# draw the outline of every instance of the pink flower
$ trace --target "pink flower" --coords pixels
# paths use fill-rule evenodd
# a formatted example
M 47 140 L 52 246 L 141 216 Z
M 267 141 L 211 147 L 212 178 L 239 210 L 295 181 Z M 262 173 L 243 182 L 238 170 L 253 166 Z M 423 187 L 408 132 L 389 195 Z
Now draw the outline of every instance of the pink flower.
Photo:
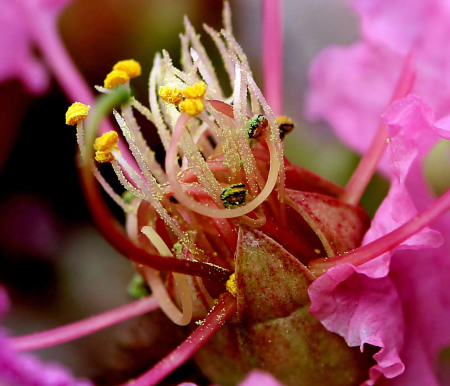
M 330 330 L 341 334 L 350 345 L 360 345 L 362 350 L 365 342 L 382 348 L 374 357 L 379 363 L 371 369 L 372 383 L 382 374 L 388 378 L 393 378 L 403 373 L 405 366 L 403 356 L 415 357 L 403 345 L 411 340 L 415 341 L 414 346 L 421 345 L 428 347 L 429 364 L 437 357 L 438 351 L 450 343 L 450 328 L 444 326 L 437 334 L 426 328 L 426 324 L 437 323 L 441 320 L 450 321 L 450 313 L 446 308 L 450 297 L 446 297 L 442 288 L 450 278 L 448 264 L 441 264 L 445 257 L 445 247 L 434 250 L 442 245 L 441 233 L 425 228 L 401 244 L 393 251 L 386 252 L 375 259 L 360 265 L 340 264 L 331 269 L 315 281 L 309 289 L 312 302 L 311 311 Z M 430 108 L 420 99 L 411 95 L 394 103 L 383 117 L 388 127 L 389 141 L 387 157 L 391 176 L 391 188 L 388 195 L 379 208 L 363 241 L 363 246 L 394 230 L 418 214 L 407 187 L 418 181 L 410 181 L 408 175 L 411 168 L 418 167 L 420 160 L 435 140 L 437 130 L 434 126 L 434 116 Z M 412 298 L 421 296 L 420 288 L 429 290 L 426 297 L 438 297 L 434 311 L 427 313 L 421 310 L 420 305 L 430 309 L 423 300 Z M 429 267 L 425 270 L 439 270 L 440 274 L 425 278 L 429 285 L 423 287 L 422 275 L 415 264 L 423 268 L 424 263 Z M 420 368 L 425 375 L 423 383 L 433 372 L 423 363 Z M 424 192 L 419 196 L 416 191 L 414 197 L 430 201 L 430 197 Z M 430 337 L 435 341 L 434 349 L 430 349 Z M 448 229 L 441 227 L 448 242 Z M 403 288 L 404 293 L 398 293 L 400 284 Z M 417 292 L 408 292 L 417 285 Z M 414 366 L 406 364 L 409 372 Z M 391 263 L 395 268 L 394 272 L 390 272 Z M 416 371 L 415 382 L 420 379 Z M 432 323 L 433 316 L 438 317 Z
M 448 113 L 449 86 L 446 82 L 450 58 L 446 53 L 449 13 L 448 4 L 444 1 L 415 1 L 411 2 L 353 1 L 353 5 L 361 17 L 364 40 L 348 48 L 328 48 L 316 59 L 311 72 L 312 88 L 309 95 L 308 110 L 310 117 L 327 119 L 339 136 L 355 150 L 363 152 L 368 148 L 392 92 L 392 85 L 406 55 L 412 52 L 416 80 L 413 91 L 431 103 L 432 109 L 419 98 L 410 96 L 393 104 L 383 116 L 390 140 L 382 170 L 392 177 L 390 192 L 380 207 L 364 240 L 363 245 L 389 232 L 417 214 L 417 208 L 423 209 L 432 199 L 423 180 L 421 161 L 439 137 L 448 139 L 447 117 L 436 123 L 432 107 L 440 117 Z M 398 248 L 394 254 L 388 253 L 358 267 L 337 266 L 316 281 L 311 288 L 312 312 L 331 329 L 350 339 L 356 330 L 367 332 L 367 325 L 373 325 L 369 335 L 364 334 L 353 340 L 354 344 L 377 341 L 382 350 L 377 355 L 378 365 L 373 368 L 371 374 L 372 380 L 376 380 L 380 372 L 389 378 L 402 373 L 406 365 L 405 375 L 398 378 L 399 384 L 421 383 L 430 384 L 436 382 L 432 366 L 439 350 L 450 344 L 448 326 L 438 330 L 430 326 L 444 320 L 447 325 L 450 319 L 448 309 L 449 300 L 442 289 L 450 279 L 445 244 L 438 249 L 420 249 L 439 245 L 436 233 L 430 230 L 423 230 Z M 371 308 L 372 315 L 361 304 L 372 292 L 372 286 L 381 280 L 390 288 L 384 293 L 396 301 L 388 307 L 387 302 L 380 302 L 378 308 Z M 350 312 L 340 308 L 332 310 L 323 295 L 340 298 L 345 291 L 359 301 L 359 306 Z M 442 220 L 435 228 L 440 230 L 447 244 L 450 230 Z M 405 323 L 398 324 L 403 312 Z M 367 323 L 367 315 L 371 315 L 372 323 Z M 430 303 L 425 299 L 438 299 Z
M 95 221 L 111 243 L 134 263 L 140 278 L 138 295 L 144 297 L 128 305 L 70 325 L 7 341 L 18 351 L 42 348 L 80 337 L 158 307 L 177 325 L 189 326 L 184 342 L 131 382 L 136 386 L 158 383 L 192 356 L 204 375 L 216 383 L 273 384 L 318 384 L 353 385 L 364 381 L 371 385 L 379 379 L 430 382 L 434 372 L 422 364 L 419 372 L 413 367 L 425 359 L 431 361 L 441 347 L 449 342 L 449 298 L 442 291 L 450 276 L 443 249 L 450 241 L 444 215 L 450 206 L 450 190 L 435 200 L 426 192 L 419 163 L 439 138 L 448 138 L 447 119 L 436 122 L 431 109 L 421 98 L 408 94 L 413 84 L 416 61 L 404 53 L 398 55 L 399 68 L 379 86 L 394 98 L 381 120 L 369 101 L 363 112 L 374 125 L 359 133 L 346 132 L 356 145 L 379 125 L 367 151 L 348 185 L 343 189 L 288 162 L 283 155 L 283 138 L 294 127 L 291 119 L 274 115 L 281 110 L 280 41 L 279 1 L 265 3 L 264 12 L 267 89 L 267 101 L 254 80 L 247 58 L 232 35 L 229 4 L 225 4 L 223 32 L 204 27 L 220 51 L 233 91 L 224 91 L 199 37 L 187 18 L 181 40 L 181 69 L 176 68 L 167 52 L 156 55 L 149 82 L 149 108 L 130 96 L 130 80 L 141 74 L 140 64 L 133 60 L 119 61 L 97 89 L 105 95 L 90 113 L 88 104 L 76 102 L 67 111 L 66 122 L 77 126 L 82 181 Z M 369 227 L 369 219 L 358 203 L 384 152 L 386 171 L 392 186 Z M 337 102 L 324 91 L 323 100 L 339 112 L 333 116 L 337 124 L 366 123 L 351 91 Z M 135 113 L 144 116 L 155 126 L 166 155 L 163 166 L 143 138 Z M 360 44 L 354 51 L 359 70 L 347 74 L 358 84 L 360 74 L 378 72 L 369 49 Z M 127 217 L 124 227 L 112 216 L 99 191 L 97 181 Z M 100 119 L 112 109 L 122 137 L 114 131 L 104 131 L 94 142 Z M 108 163 L 124 188 L 117 192 L 104 177 L 99 163 Z M 372 363 L 353 346 L 365 349 L 367 344 L 377 349 Z M 380 101 L 386 96 L 375 93 L 376 82 L 366 96 Z M 68 72 L 69 84 L 75 81 L 73 70 Z M 437 325 L 443 333 L 436 335 L 431 326 Z M 92 97 L 80 88 L 89 104 Z M 336 73 L 327 78 L 339 83 Z M 381 50 L 389 62 L 388 49 Z M 413 353 L 420 346 L 421 358 Z M 149 287 L 153 296 L 146 296 Z

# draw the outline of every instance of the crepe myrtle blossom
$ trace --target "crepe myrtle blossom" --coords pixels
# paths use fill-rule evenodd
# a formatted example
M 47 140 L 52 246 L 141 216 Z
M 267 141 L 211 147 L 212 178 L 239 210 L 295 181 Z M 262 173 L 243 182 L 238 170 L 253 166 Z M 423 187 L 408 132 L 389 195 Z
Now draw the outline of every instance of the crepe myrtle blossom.
M 409 55 L 391 86 L 391 104 L 382 117 L 372 146 L 368 149 L 348 186 L 341 188 L 289 162 L 284 156 L 283 143 L 295 124 L 281 114 L 281 67 L 265 68 L 267 101 L 254 80 L 248 61 L 232 34 L 229 5 L 224 6 L 224 29 L 219 32 L 204 26 L 220 53 L 233 90 L 229 96 L 223 91 L 212 64 L 194 28 L 186 18 L 181 41 L 181 69 L 175 68 L 167 51 L 156 55 L 150 75 L 148 108 L 131 96 L 130 80 L 141 74 L 140 64 L 131 59 L 118 62 L 96 90 L 104 94 L 91 109 L 86 101 L 74 103 L 67 111 L 66 122 L 77 126 L 82 182 L 95 221 L 108 240 L 134 263 L 138 275 L 132 293 L 141 298 L 123 307 L 57 329 L 7 340 L 16 352 L 39 349 L 75 339 L 159 306 L 176 325 L 187 326 L 186 340 L 147 371 L 128 382 L 134 385 L 156 384 L 191 357 L 203 374 L 215 383 L 332 385 L 372 384 L 382 377 L 402 381 L 403 374 L 423 384 L 433 377 L 420 361 L 428 359 L 447 341 L 449 302 L 442 290 L 449 273 L 440 245 L 448 242 L 448 223 L 444 217 L 450 205 L 450 190 L 435 200 L 423 193 L 418 211 L 417 194 L 411 195 L 411 186 L 421 187 L 418 173 L 410 173 L 439 137 L 448 138 L 446 128 L 437 126 L 431 108 L 419 97 L 410 95 L 416 68 Z M 385 151 L 392 186 L 371 223 L 358 202 Z M 264 8 L 265 50 L 281 53 L 279 2 L 268 1 Z M 146 118 L 156 127 L 165 155 L 163 166 L 144 140 L 138 119 Z M 126 215 L 124 227 L 112 216 L 99 191 L 98 182 Z M 111 130 L 96 135 L 102 118 L 111 108 L 121 134 Z M 124 187 L 117 193 L 103 176 L 104 167 L 110 167 Z M 434 328 L 425 328 L 436 325 L 444 332 L 438 337 Z M 265 65 L 273 67 L 272 58 L 266 58 Z

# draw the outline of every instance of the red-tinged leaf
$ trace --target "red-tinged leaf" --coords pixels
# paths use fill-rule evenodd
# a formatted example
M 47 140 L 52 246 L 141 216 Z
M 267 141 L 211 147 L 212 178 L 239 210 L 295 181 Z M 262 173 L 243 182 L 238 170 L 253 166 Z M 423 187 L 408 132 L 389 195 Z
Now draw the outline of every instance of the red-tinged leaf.
M 343 188 L 297 165 L 292 164 L 286 160 L 285 162 L 286 188 L 299 191 L 320 193 L 334 197 L 338 197 L 343 193 Z
M 332 256 L 346 252 L 360 246 L 363 237 L 369 225 L 369 219 L 367 215 L 361 207 L 356 207 L 345 203 L 335 198 L 317 193 L 304 192 L 289 190 L 287 192 L 288 197 L 287 204 L 298 212 L 314 231 L 321 241 L 328 256 Z
M 283 247 L 260 231 L 246 227 L 241 227 L 238 240 L 236 263 L 238 314 L 235 320 L 223 327 L 197 355 L 196 360 L 205 374 L 211 381 L 224 385 L 233 385 L 242 380 L 246 373 L 256 368 L 269 372 L 285 385 L 358 385 L 366 378 L 368 366 L 366 358 L 356 349 L 350 348 L 341 337 L 326 330 L 308 311 L 310 305 L 307 290 L 314 277 L 296 258 L 288 253 Z
M 236 257 L 236 277 L 238 293 L 237 295 L 238 315 L 243 324 L 249 324 L 287 316 L 298 308 L 309 304 L 307 289 L 314 279 L 309 270 L 279 244 L 260 231 L 247 227 L 240 227 Z

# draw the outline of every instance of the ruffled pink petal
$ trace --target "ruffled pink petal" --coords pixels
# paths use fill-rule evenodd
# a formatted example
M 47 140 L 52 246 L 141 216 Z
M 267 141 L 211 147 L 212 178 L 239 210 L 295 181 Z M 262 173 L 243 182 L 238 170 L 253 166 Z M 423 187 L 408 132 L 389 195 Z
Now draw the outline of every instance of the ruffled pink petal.
M 450 346 L 450 292 L 445 290 L 450 282 L 450 262 L 448 258 L 448 251 L 450 247 L 449 239 L 440 249 L 424 251 L 399 251 L 392 262 L 391 275 L 401 297 L 405 320 L 406 329 L 405 334 L 405 344 L 401 352 L 401 357 L 406 366 L 404 375 L 388 383 L 396 386 L 417 384 L 430 385 L 437 385 L 436 372 L 436 358 L 441 350 Z M 437 227 L 444 234 L 450 234 L 450 214 L 441 218 Z
M 382 374 L 389 378 L 397 376 L 402 373 L 404 367 L 399 355 L 403 342 L 404 323 L 400 300 L 396 289 L 391 280 L 387 278 L 372 279 L 363 274 L 358 273 L 358 269 L 348 264 L 343 264 L 331 269 L 312 284 L 309 290 L 311 302 L 310 312 L 319 319 L 327 329 L 344 337 L 350 346 L 360 346 L 362 350 L 365 343 L 380 347 L 374 358 L 378 363 L 370 369 L 370 377 L 373 382 Z
M 429 256 L 422 260 L 434 270 L 443 264 L 437 264 L 437 259 L 445 255 L 430 248 L 440 247 L 443 240 L 440 233 L 427 227 L 401 244 L 397 249 L 357 267 L 345 263 L 329 270 L 312 284 L 309 291 L 312 304 L 310 311 L 330 330 L 343 336 L 351 346 L 371 344 L 382 348 L 374 357 L 378 364 L 370 369 L 370 379 L 366 384 L 373 384 L 381 374 L 388 378 L 399 376 L 404 370 L 403 350 L 403 338 L 407 339 L 414 334 L 427 335 L 427 339 L 436 339 L 436 328 L 430 327 L 438 322 L 439 312 L 445 315 L 442 327 L 446 331 L 443 335 L 450 335 L 449 320 L 450 312 L 444 312 L 443 307 L 448 307 L 447 297 L 441 293 L 444 283 L 450 281 L 450 271 L 443 270 L 440 274 L 415 269 L 415 256 Z M 431 201 L 425 189 L 416 189 L 412 198 L 407 186 L 410 178 L 419 186 L 422 182 L 418 163 L 437 139 L 432 110 L 420 98 L 410 95 L 394 103 L 383 116 L 389 136 L 387 159 L 391 177 L 391 188 L 388 195 L 379 208 L 363 241 L 363 245 L 377 239 L 402 225 L 417 214 L 415 200 Z M 431 309 L 426 300 L 431 294 L 438 299 Z M 423 297 L 425 312 L 419 310 L 420 297 Z M 391 258 L 398 272 L 390 273 Z M 425 296 L 427 289 L 423 284 L 427 281 L 431 291 Z M 438 343 L 447 342 L 448 338 L 437 338 Z M 416 290 L 413 304 L 408 302 Z M 449 234 L 448 229 L 443 228 L 445 235 Z M 423 333 L 424 326 L 431 326 Z M 434 350 L 428 358 L 433 358 Z M 420 317 L 423 313 L 430 316 Z

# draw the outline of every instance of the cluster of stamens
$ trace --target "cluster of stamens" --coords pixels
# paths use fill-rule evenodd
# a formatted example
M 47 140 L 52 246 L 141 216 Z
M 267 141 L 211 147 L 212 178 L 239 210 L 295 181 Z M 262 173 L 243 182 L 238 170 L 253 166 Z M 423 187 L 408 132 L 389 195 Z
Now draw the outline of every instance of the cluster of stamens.
M 202 98 L 205 96 L 207 85 L 202 81 L 189 86 L 182 90 L 168 85 L 160 87 L 159 92 L 160 97 L 166 102 L 177 106 L 181 112 L 185 112 L 190 115 L 193 116 L 200 114 L 204 109 L 204 104 Z
M 149 109 L 132 97 L 113 112 L 124 138 L 129 144 L 121 147 L 118 132 L 109 131 L 98 137 L 93 144 L 85 143 L 92 133 L 87 135 L 83 122 L 90 108 L 80 103 L 73 104 L 67 112 L 66 123 L 77 125 L 77 135 L 82 155 L 85 159 L 90 153 L 86 148 L 93 146 L 97 163 L 110 163 L 119 180 L 132 199 L 127 201 L 122 193 L 116 193 L 93 163 L 89 164 L 102 187 L 127 214 L 127 230 L 129 238 L 137 242 L 139 234 L 144 234 L 152 247 L 162 257 L 170 257 L 175 253 L 178 259 L 191 259 L 232 269 L 237 235 L 237 228 L 241 222 L 251 226 L 262 226 L 266 220 L 264 207 L 266 203 L 275 207 L 284 187 L 283 151 L 281 139 L 289 129 L 289 122 L 279 124 L 253 79 L 247 61 L 231 34 L 224 30 L 222 37 L 210 28 L 206 29 L 218 46 L 227 45 L 228 52 L 223 58 L 234 88 L 231 97 L 224 96 L 215 74 L 192 26 L 187 22 L 186 38 L 193 47 L 183 52 L 185 58 L 183 71 L 176 69 L 167 53 L 156 57 L 149 84 L 150 104 Z M 105 78 L 104 87 L 96 87 L 101 93 L 112 94 L 119 85 L 130 91 L 129 80 L 141 74 L 141 66 L 134 60 L 124 60 L 117 63 Z M 134 116 L 135 109 L 156 127 L 165 151 L 165 169 L 161 166 L 144 139 Z M 187 324 L 192 316 L 192 303 L 182 293 L 189 293 L 189 286 L 183 275 L 173 274 L 182 297 L 183 311 L 181 315 L 174 305 L 164 310 L 176 323 Z M 148 219 L 149 223 L 138 228 L 137 209 L 145 203 L 149 204 L 154 214 L 164 222 L 176 244 L 172 245 L 155 231 L 155 220 Z M 164 284 L 156 271 L 141 267 L 139 271 L 156 296 L 161 298 L 161 304 L 171 304 L 171 296 L 167 295 Z M 204 243 L 213 234 L 224 246 L 219 257 L 211 243 Z M 235 291 L 235 278 L 231 277 L 227 286 L 228 291 Z M 210 298 L 206 290 L 202 290 L 206 299 Z M 275 188 L 279 196 L 271 194 Z

